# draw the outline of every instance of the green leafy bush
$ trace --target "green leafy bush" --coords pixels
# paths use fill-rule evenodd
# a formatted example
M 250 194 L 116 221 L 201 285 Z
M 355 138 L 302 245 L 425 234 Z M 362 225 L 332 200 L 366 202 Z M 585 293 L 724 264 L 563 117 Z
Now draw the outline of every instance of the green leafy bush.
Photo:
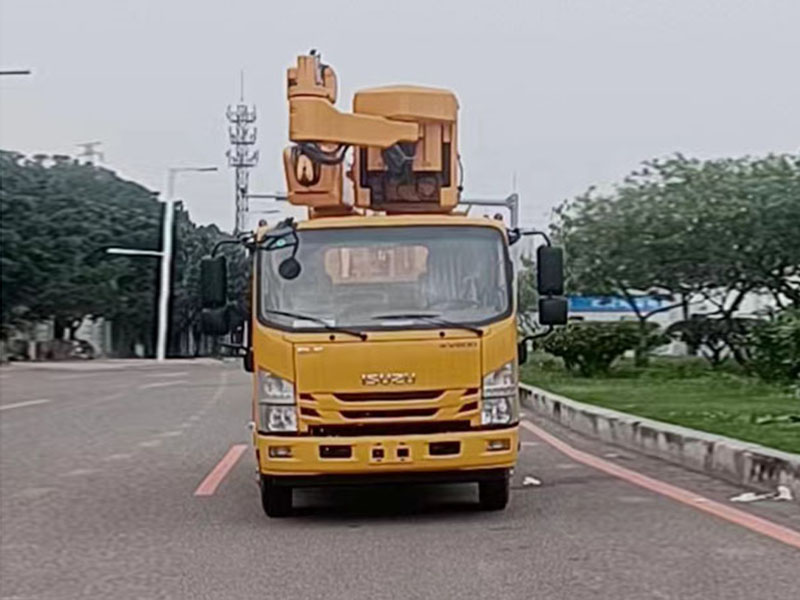
M 589 322 L 578 321 L 570 323 L 567 327 L 558 330 L 543 340 L 541 346 L 544 351 L 561 358 L 568 370 L 576 371 L 585 376 L 591 376 L 608 372 L 613 363 L 627 351 L 633 350 L 640 345 L 641 327 L 639 323 L 625 321 L 615 322 Z M 658 331 L 658 326 L 654 324 L 647 324 L 647 345 L 652 349 L 665 341 Z
M 753 329 L 750 335 L 750 345 L 751 367 L 754 372 L 766 381 L 773 381 L 800 382 L 800 309 L 785 310 L 775 320 L 763 322 Z
M 670 325 L 664 333 L 671 338 L 684 342 L 693 353 L 698 353 L 710 363 L 712 367 L 719 367 L 731 356 L 737 357 L 742 363 L 746 361 L 750 344 L 749 332 L 760 322 L 758 319 L 734 317 L 725 319 L 703 315 L 692 315 L 691 319 L 676 322 Z

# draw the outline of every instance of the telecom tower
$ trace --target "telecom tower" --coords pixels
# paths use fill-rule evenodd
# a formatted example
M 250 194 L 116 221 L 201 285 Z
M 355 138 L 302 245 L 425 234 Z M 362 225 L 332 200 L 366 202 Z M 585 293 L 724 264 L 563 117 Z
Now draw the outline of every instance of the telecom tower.
M 232 147 L 227 151 L 228 165 L 235 169 L 235 182 L 236 208 L 234 234 L 242 233 L 248 229 L 247 218 L 249 207 L 248 187 L 249 183 L 249 171 L 257 164 L 259 156 L 258 151 L 251 149 L 256 140 L 257 130 L 254 124 L 256 120 L 256 111 L 255 106 L 249 106 L 244 103 L 244 86 L 242 73 L 240 85 L 240 102 L 236 105 L 227 107 L 226 116 L 229 122 L 229 138 Z
M 99 161 L 104 161 L 105 157 L 103 152 L 96 149 L 98 146 L 102 145 L 102 141 L 94 141 L 76 144 L 79 147 L 83 149 L 82 153 L 77 155 L 77 159 L 85 159 L 87 164 L 95 164 L 95 158 Z

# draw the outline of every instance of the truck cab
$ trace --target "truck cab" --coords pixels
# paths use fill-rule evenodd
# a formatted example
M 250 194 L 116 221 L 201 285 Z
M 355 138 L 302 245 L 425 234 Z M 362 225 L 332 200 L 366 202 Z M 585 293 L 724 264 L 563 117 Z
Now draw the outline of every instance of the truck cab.
M 418 482 L 477 482 L 481 508 L 504 509 L 509 499 L 509 476 L 518 455 L 518 365 L 521 357 L 517 331 L 513 268 L 508 246 L 522 234 L 495 219 L 469 217 L 456 211 L 461 191 L 457 184 L 456 99 L 450 92 L 412 87 L 379 88 L 356 97 L 353 116 L 332 109 L 335 75 L 313 55 L 299 58 L 297 67 L 289 70 L 290 138 L 297 143 L 284 153 L 289 202 L 309 207 L 309 219 L 259 228 L 245 243 L 250 251 L 251 289 L 246 316 L 246 366 L 253 374 L 253 441 L 259 472 L 263 508 L 270 517 L 291 512 L 293 488 L 307 486 Z M 224 264 L 219 257 L 204 261 L 204 318 L 218 334 L 227 331 L 226 316 L 232 311 L 224 290 Z M 559 297 L 560 254 L 540 255 L 540 277 L 544 277 L 543 322 L 553 324 L 566 320 L 565 301 Z M 343 147 L 353 146 L 352 199 L 345 200 L 342 189 Z

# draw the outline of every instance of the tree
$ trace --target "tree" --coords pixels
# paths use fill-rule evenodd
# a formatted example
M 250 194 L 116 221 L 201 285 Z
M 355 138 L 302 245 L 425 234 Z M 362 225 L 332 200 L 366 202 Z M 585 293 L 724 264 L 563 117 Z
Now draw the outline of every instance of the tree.
M 75 161 L 66 157 L 39 155 L 29 158 L 19 153 L 0 151 L 0 207 L 2 211 L 2 320 L 4 335 L 13 327 L 21 324 L 53 319 L 57 337 L 73 337 L 77 327 L 86 316 L 101 317 L 113 321 L 114 346 L 121 355 L 130 355 L 138 342 L 152 353 L 158 280 L 158 259 L 137 257 L 113 257 L 105 254 L 105 249 L 112 246 L 160 250 L 163 206 L 157 199 L 157 194 L 136 183 L 124 180 L 108 169 Z M 171 332 L 178 337 L 196 320 L 197 288 L 197 267 L 199 260 L 225 234 L 214 226 L 197 227 L 183 210 L 179 210 L 176 226 L 173 298 Z
M 640 343 L 639 325 L 628 321 L 605 322 L 575 321 L 547 336 L 540 344 L 545 351 L 561 358 L 568 370 L 575 370 L 584 376 L 592 376 L 607 373 L 614 362 L 629 350 L 635 349 Z M 651 345 L 663 342 L 658 332 L 658 326 L 654 324 L 646 324 Z
M 800 214 L 800 156 L 788 155 L 704 161 L 677 156 L 668 159 L 646 162 L 641 170 L 633 173 L 619 185 L 604 194 L 595 189 L 557 208 L 553 231 L 566 248 L 569 289 L 574 293 L 617 295 L 625 300 L 639 320 L 642 344 L 637 354 L 639 364 L 645 359 L 646 321 L 656 313 L 689 304 L 695 299 L 704 298 L 715 306 L 714 315 L 729 327 L 731 349 L 738 360 L 746 360 L 736 347 L 734 319 L 746 295 L 758 291 L 772 294 L 780 305 L 794 305 L 800 298 L 800 236 L 796 235 Z M 665 306 L 645 313 L 636 301 L 643 296 L 653 296 L 666 300 Z
M 763 322 L 754 328 L 751 333 L 752 341 L 751 348 L 752 352 L 751 363 L 753 371 L 766 381 L 780 381 L 789 383 L 800 384 L 800 309 L 787 309 L 778 315 L 775 319 Z
M 523 335 L 528 335 L 533 333 L 538 327 L 535 316 L 538 310 L 538 302 L 539 296 L 537 288 L 536 268 L 534 259 L 523 255 L 520 257 L 521 267 L 517 271 L 517 279 L 516 283 L 517 291 L 517 303 L 518 327 Z

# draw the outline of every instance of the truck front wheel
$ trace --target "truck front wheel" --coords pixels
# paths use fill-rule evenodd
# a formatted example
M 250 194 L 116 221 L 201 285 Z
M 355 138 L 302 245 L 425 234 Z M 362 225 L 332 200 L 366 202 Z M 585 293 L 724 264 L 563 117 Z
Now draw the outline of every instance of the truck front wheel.
M 510 493 L 510 480 L 509 473 L 506 471 L 503 477 L 484 480 L 479 482 L 479 504 L 481 509 L 489 511 L 503 510 L 508 504 Z
M 284 517 L 290 515 L 292 510 L 292 501 L 293 491 L 290 486 L 284 486 L 276 484 L 273 478 L 261 475 L 260 482 L 262 507 L 267 516 L 274 518 Z

